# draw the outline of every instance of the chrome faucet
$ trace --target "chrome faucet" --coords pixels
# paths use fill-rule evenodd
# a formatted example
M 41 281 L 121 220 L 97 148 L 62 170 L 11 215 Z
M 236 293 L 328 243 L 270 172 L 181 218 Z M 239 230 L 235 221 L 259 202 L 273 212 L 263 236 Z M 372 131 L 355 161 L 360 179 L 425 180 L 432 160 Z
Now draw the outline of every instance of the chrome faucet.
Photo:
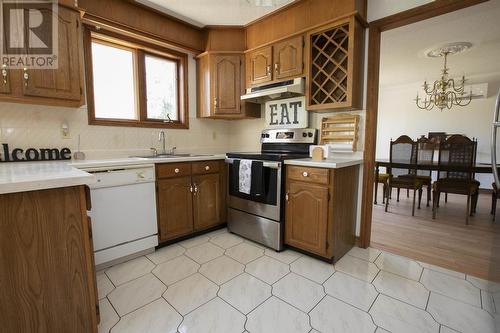
M 158 139 L 161 143 L 162 141 L 162 149 L 160 154 L 166 155 L 167 154 L 166 149 L 166 140 L 165 133 L 163 130 L 159 132 L 159 137 Z

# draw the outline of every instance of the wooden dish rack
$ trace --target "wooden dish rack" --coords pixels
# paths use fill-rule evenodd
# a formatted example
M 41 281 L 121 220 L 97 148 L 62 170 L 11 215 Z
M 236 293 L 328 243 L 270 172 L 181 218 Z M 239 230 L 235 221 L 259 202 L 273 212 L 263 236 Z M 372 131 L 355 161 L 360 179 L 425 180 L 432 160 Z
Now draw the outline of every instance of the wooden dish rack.
M 345 114 L 340 114 L 323 118 L 321 122 L 320 145 L 331 144 L 338 146 L 345 146 L 346 152 L 351 145 L 352 151 L 356 151 L 357 147 L 358 135 L 359 115 Z

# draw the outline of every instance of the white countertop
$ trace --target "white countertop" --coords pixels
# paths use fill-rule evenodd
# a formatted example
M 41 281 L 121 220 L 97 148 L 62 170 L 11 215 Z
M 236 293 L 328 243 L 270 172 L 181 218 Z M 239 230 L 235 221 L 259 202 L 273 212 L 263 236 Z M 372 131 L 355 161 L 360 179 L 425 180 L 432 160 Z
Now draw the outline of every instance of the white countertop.
M 285 160 L 284 164 L 289 165 L 325 168 L 340 168 L 352 166 L 359 165 L 363 163 L 363 159 L 359 158 L 349 158 L 341 158 L 325 159 L 321 161 L 315 161 L 310 158 L 302 159 L 297 159 Z
M 91 184 L 95 181 L 95 176 L 80 169 L 133 165 L 143 165 L 159 163 L 167 163 L 210 160 L 219 160 L 225 158 L 225 154 L 206 155 L 197 156 L 183 156 L 172 158 L 140 158 L 136 157 L 101 160 L 65 161 L 35 162 L 12 162 L 0 163 L 0 194 L 30 191 L 63 187 Z
M 0 163 L 0 194 L 38 190 L 72 186 L 94 183 L 94 176 L 71 166 L 66 162 L 55 161 L 53 162 L 32 162 Z

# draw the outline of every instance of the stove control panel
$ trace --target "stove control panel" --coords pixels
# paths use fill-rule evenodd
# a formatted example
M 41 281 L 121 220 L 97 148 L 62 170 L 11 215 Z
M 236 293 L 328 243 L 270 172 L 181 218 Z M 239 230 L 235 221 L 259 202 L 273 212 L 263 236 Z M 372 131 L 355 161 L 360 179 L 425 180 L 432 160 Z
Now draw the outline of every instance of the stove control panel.
M 261 143 L 302 143 L 315 144 L 317 137 L 317 130 L 312 128 L 302 128 L 300 129 L 267 129 L 262 131 L 261 136 Z

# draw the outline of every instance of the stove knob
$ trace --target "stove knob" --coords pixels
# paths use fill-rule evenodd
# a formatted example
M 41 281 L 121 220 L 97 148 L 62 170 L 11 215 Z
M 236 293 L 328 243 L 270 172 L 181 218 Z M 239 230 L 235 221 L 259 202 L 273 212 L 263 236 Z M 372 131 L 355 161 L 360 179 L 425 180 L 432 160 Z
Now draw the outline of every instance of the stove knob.
M 308 135 L 308 137 L 313 137 L 313 133 L 311 132 L 309 132 Z
M 304 138 L 307 137 L 307 133 L 305 132 L 303 132 L 302 135 Z
M 265 134 L 266 139 L 267 138 L 270 138 L 270 134 Z
M 261 134 L 261 138 L 265 138 L 266 136 L 266 134 Z

